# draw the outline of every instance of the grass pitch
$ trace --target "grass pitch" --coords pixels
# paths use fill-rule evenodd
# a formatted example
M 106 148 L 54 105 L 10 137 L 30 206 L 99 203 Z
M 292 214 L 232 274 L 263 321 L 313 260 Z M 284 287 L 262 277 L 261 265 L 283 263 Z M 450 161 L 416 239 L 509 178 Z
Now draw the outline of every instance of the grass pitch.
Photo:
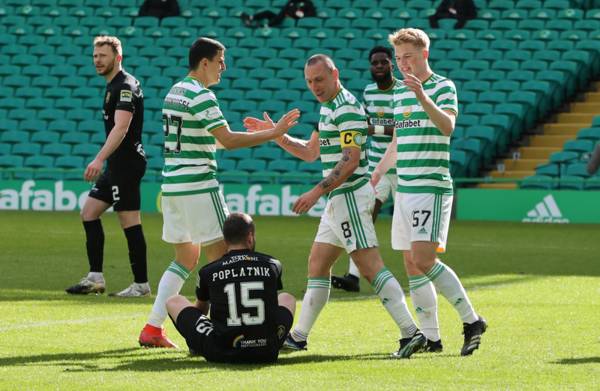
M 185 350 L 173 351 L 142 349 L 137 344 L 137 336 L 151 308 L 152 299 L 119 299 L 102 296 L 67 296 L 63 290 L 87 273 L 83 230 L 75 213 L 0 212 L 0 390 L 78 389 L 153 390 L 159 389 L 330 390 L 440 389 L 456 390 L 471 389 L 574 389 L 587 390 L 600 389 L 600 275 L 598 226 L 452 222 L 448 250 L 443 259 L 460 275 L 478 312 L 485 316 L 490 326 L 480 349 L 471 357 L 460 357 L 462 324 L 453 309 L 440 296 L 440 319 L 444 349 L 442 354 L 418 354 L 409 360 L 389 360 L 388 355 L 397 348 L 398 330 L 363 279 L 360 294 L 332 291 L 331 299 L 311 333 L 308 352 L 282 354 L 276 365 L 234 366 L 207 363 L 201 358 L 189 357 Z M 306 258 L 317 227 L 316 218 L 268 218 L 256 218 L 259 250 L 281 258 L 284 266 L 284 288 L 301 300 L 306 281 Z M 108 292 L 125 288 L 131 281 L 125 240 L 115 215 L 107 215 L 103 220 L 106 235 L 105 272 Z M 148 245 L 150 279 L 153 290 L 173 254 L 170 246 L 160 241 L 161 215 L 144 215 L 144 228 Z M 381 219 L 376 225 L 385 262 L 404 286 L 408 286 L 399 254 L 391 251 L 389 241 L 390 220 Z M 186 345 L 170 323 L 166 325 L 170 336 L 182 346 Z M 190 278 L 182 292 L 192 298 L 195 278 Z M 347 263 L 341 258 L 334 270 L 343 274 Z

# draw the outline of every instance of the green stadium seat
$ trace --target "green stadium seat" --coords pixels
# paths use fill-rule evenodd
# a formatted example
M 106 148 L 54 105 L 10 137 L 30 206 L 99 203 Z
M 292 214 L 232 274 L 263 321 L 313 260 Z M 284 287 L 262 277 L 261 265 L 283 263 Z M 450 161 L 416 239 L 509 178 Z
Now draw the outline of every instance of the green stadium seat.
M 266 161 L 262 160 L 258 160 L 253 158 L 248 158 L 250 159 L 243 159 L 239 160 L 237 164 L 237 168 L 251 172 L 258 171 L 262 171 L 266 170 L 267 165 Z
M 20 122 L 18 128 L 20 130 L 31 132 L 35 132 L 45 130 L 47 125 L 46 121 L 40 120 L 36 118 L 30 118 L 28 119 Z
M 468 104 L 471 103 L 476 103 L 477 101 L 477 92 L 466 90 L 467 91 L 462 91 L 460 94 L 460 98 L 459 102 Z
M 525 41 L 530 39 L 530 31 L 518 29 L 514 29 L 516 30 L 509 30 L 504 32 L 503 35 L 504 40 L 507 40 L 511 41 L 515 43 Z
M 284 38 L 289 38 L 295 40 L 299 38 L 303 38 L 308 36 L 308 31 L 305 31 L 307 30 L 296 27 L 284 27 L 281 31 L 280 36 Z
M 56 132 L 42 130 L 37 132 L 33 132 L 31 136 L 31 142 L 35 142 L 44 144 L 57 143 L 59 142 L 60 134 Z
M 71 146 L 68 144 L 64 144 L 56 142 L 51 142 L 53 143 L 44 144 L 41 151 L 42 155 L 53 156 L 51 157 L 66 156 L 71 153 Z
M 291 173 L 296 172 L 297 164 L 295 161 L 291 160 L 274 160 L 270 162 L 267 168 L 270 172 L 271 171 L 286 173 Z
M 530 9 L 528 10 L 534 9 L 541 8 L 543 3 L 539 0 L 517 0 L 515 8 L 522 9 Z
M 147 29 L 157 27 L 159 26 L 159 19 L 155 17 L 147 16 L 139 16 L 133 19 L 133 26 L 140 28 L 144 28 Z
M 78 144 L 88 143 L 89 139 L 89 138 L 88 134 L 82 133 L 73 132 L 69 133 L 64 133 L 61 137 L 61 138 L 60 142 L 73 145 Z
M 54 164 L 55 167 L 66 169 L 75 168 L 80 168 L 84 166 L 84 161 L 83 157 L 79 156 L 60 156 L 55 159 Z
M 35 168 L 52 168 L 53 166 L 54 158 L 47 156 L 31 156 L 24 159 L 23 164 L 24 167 Z
M 152 58 L 161 57 L 165 56 L 166 52 L 164 48 L 156 46 L 152 44 L 151 45 L 142 47 L 139 49 L 138 54 L 141 56 L 149 58 L 150 61 Z
M 563 147 L 563 151 L 570 151 L 575 152 L 581 154 L 585 153 L 589 153 L 593 151 L 596 142 L 589 140 L 578 139 L 580 140 L 570 140 L 565 143 Z
M 529 14 L 529 18 L 532 19 L 544 21 L 549 21 L 553 20 L 556 16 L 556 11 L 551 9 L 543 8 L 536 8 L 538 9 L 534 9 L 530 10 Z
M 24 159 L 22 156 L 16 156 L 12 155 L 10 156 L 4 155 L 0 155 L 0 168 L 6 168 L 11 169 L 23 167 Z
M 474 154 L 474 156 L 481 158 L 481 162 L 484 166 L 492 163 L 495 152 L 492 145 L 480 139 L 472 138 L 468 138 L 464 139 L 459 139 L 452 141 L 451 145 L 453 149 L 457 149 L 462 150 L 469 151 Z
M 217 175 L 218 180 L 222 183 L 234 183 L 243 184 L 248 183 L 248 177 L 250 176 L 250 172 L 243 170 L 231 170 L 224 172 L 218 172 Z
M 518 28 L 521 29 L 525 30 L 534 31 L 543 30 L 545 26 L 545 21 L 537 19 L 532 19 L 528 18 L 530 19 L 524 19 L 519 21 L 518 24 Z
M 489 27 L 490 29 L 497 30 L 502 30 L 504 31 L 513 30 L 517 28 L 517 20 L 509 19 L 495 19 L 490 22 Z
M 475 54 L 475 58 L 480 60 L 493 61 L 501 60 L 503 58 L 503 54 L 500 50 L 492 49 L 482 49 L 484 50 L 477 51 Z
M 532 122 L 526 122 L 525 112 L 525 108 L 522 104 L 516 103 L 505 103 L 500 105 L 496 105 L 494 108 L 494 114 L 503 114 L 509 117 L 512 123 L 511 128 L 519 135 L 525 128 L 529 129 L 535 124 Z
M 467 61 L 471 60 L 475 58 L 475 54 L 476 53 L 471 50 L 465 49 L 458 49 L 450 51 L 446 54 L 446 58 L 450 60 Z
M 517 61 L 509 60 L 498 60 L 493 62 L 492 63 L 492 69 L 497 70 L 506 71 L 510 71 L 514 70 L 519 69 L 519 64 Z
M 322 20 L 323 19 L 310 17 L 311 18 L 303 18 L 298 20 L 297 22 L 297 26 L 301 28 L 312 29 L 322 28 Z
M 291 90 L 285 91 L 286 90 L 282 91 L 276 91 L 273 96 L 275 100 L 287 102 L 296 102 L 300 100 L 301 100 L 301 94 L 299 91 L 295 90 Z
M 220 158 L 217 163 L 218 169 L 218 171 L 226 171 L 235 170 L 237 161 L 232 159 Z
M 583 128 L 578 131 L 577 135 L 577 139 L 586 140 L 590 140 L 594 142 L 596 142 L 600 141 L 600 127 L 590 127 L 588 128 Z
M 518 20 L 524 20 L 528 18 L 527 11 L 528 10 L 520 9 L 509 9 L 501 12 L 501 19 Z
M 520 183 L 520 188 L 525 189 L 540 189 L 549 190 L 554 188 L 556 184 L 556 180 L 553 176 L 538 174 L 526 177 Z
M 583 20 L 579 20 L 574 22 L 572 28 L 576 30 L 580 30 L 584 31 L 593 32 L 600 30 L 600 20 L 595 20 L 585 19 Z
M 30 85 L 30 78 L 25 76 L 21 76 L 14 74 L 10 76 L 5 76 L 2 83 L 4 86 L 18 88 L 22 88 L 26 86 Z M 4 101 L 0 105 L 0 107 L 8 107 L 7 104 L 10 105 L 10 102 L 2 100 Z M 38 84 L 33 84 L 36 85 Z
M 518 81 L 510 80 L 499 80 L 492 83 L 491 88 L 492 91 L 503 92 L 511 92 L 519 89 L 520 84 Z
M 558 185 L 558 189 L 569 190 L 583 190 L 585 186 L 585 179 L 579 176 L 571 176 L 567 175 L 559 178 Z
M 479 93 L 478 98 L 479 103 L 483 103 L 502 104 L 506 102 L 506 93 L 500 91 L 490 90 L 492 91 L 487 90 L 489 91 L 483 91 Z M 488 84 L 489 86 L 489 81 Z
M 589 177 L 590 175 L 587 170 L 587 163 L 572 163 L 567 166 L 566 171 L 566 175 L 569 176 L 576 176 L 580 177 L 585 178 Z
M 11 145 L 7 144 L 0 144 L 0 156 L 6 156 L 10 155 L 11 151 Z
M 588 178 L 587 178 L 584 185 L 584 189 L 587 190 L 600 190 L 600 177 L 596 176 Z
M 17 155 L 25 157 L 39 155 L 41 151 L 41 145 L 36 143 L 24 142 L 26 143 L 17 143 L 13 145 L 11 151 L 13 155 Z
M 333 17 L 326 19 L 323 24 L 323 27 L 332 29 L 337 30 L 350 27 L 350 20 L 336 17 Z
M 375 28 L 377 29 L 370 29 L 366 31 L 363 33 L 363 37 L 366 38 L 377 40 L 385 40 L 389 34 L 390 33 L 386 30 L 379 28 Z
M 0 99 L 0 107 L 7 109 L 12 109 L 12 111 L 16 110 L 21 109 L 24 107 L 24 99 L 18 98 L 2 98 L 4 99 Z M 17 118 L 12 117 L 16 120 Z
M 268 162 L 273 161 L 277 161 L 281 159 L 282 151 L 279 147 L 274 147 L 266 146 L 264 147 L 254 148 L 252 156 L 254 159 L 258 159 L 263 160 Z
M 271 69 L 259 67 L 255 67 L 249 71 L 248 76 L 249 78 L 261 80 L 264 79 L 270 79 L 275 77 L 275 71 Z
M 563 9 L 558 11 L 557 14 L 557 18 L 562 19 L 579 20 L 583 19 L 584 15 L 584 11 L 580 9 L 568 8 L 567 9 Z
M 454 178 L 458 178 L 465 177 L 469 176 L 468 168 L 469 164 L 469 155 L 464 150 L 452 149 L 450 156 L 450 170 L 451 174 Z
M 490 63 L 488 61 L 484 60 L 472 60 L 467 62 L 462 65 L 463 68 L 469 70 L 482 71 L 486 71 L 491 68 L 490 67 Z M 452 66 L 452 70 L 454 68 L 458 68 L 461 66 L 459 65 L 455 65 L 457 66 Z
M 535 170 L 536 171 L 536 175 L 544 175 L 552 177 L 558 177 L 560 174 L 560 168 L 558 164 L 552 163 L 548 163 L 537 166 Z
M 550 163 L 558 164 L 562 175 L 566 170 L 566 165 L 575 162 L 579 157 L 579 153 L 570 151 L 558 151 L 560 152 L 555 152 L 550 155 L 549 159 Z

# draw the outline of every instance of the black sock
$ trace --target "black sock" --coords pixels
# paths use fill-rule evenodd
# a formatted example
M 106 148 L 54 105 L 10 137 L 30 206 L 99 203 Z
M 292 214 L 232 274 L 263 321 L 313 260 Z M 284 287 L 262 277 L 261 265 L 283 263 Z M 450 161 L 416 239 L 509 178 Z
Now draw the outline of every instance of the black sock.
M 90 272 L 102 272 L 103 265 L 104 234 L 100 218 L 92 221 L 84 221 L 83 224 L 86 235 L 86 245 L 88 260 L 90 267 Z
M 130 264 L 134 277 L 134 281 L 137 283 L 148 283 L 147 270 L 146 244 L 141 224 L 125 228 L 124 231 L 128 244 Z

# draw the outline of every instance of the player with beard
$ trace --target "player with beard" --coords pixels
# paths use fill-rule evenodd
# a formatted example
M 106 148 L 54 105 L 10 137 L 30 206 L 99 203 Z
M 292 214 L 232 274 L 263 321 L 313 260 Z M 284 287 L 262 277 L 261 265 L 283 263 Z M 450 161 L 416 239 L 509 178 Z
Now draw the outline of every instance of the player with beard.
M 369 123 L 368 130 L 370 141 L 367 155 L 369 163 L 369 176 L 377 165 L 392 140 L 394 129 L 393 106 L 393 93 L 396 87 L 403 83 L 393 76 L 393 57 L 391 49 L 383 46 L 375 46 L 369 53 L 370 70 L 374 83 L 366 85 L 363 94 L 363 103 L 367 113 Z M 397 184 L 395 169 L 391 168 L 382 178 L 376 186 L 376 200 L 373 212 L 373 222 L 375 222 L 382 206 L 394 192 Z M 360 274 L 352 259 L 349 259 L 349 270 L 344 276 L 332 276 L 332 287 L 340 289 L 357 292 L 360 290 L 359 283 Z
M 141 141 L 144 108 L 142 91 L 139 81 L 122 69 L 123 53 L 121 43 L 117 37 L 109 36 L 99 36 L 94 39 L 93 58 L 97 73 L 105 78 L 107 82 L 104 98 L 103 114 L 106 137 L 106 141 L 94 159 L 88 165 L 84 173 L 84 180 L 89 181 L 96 181 L 87 198 L 81 212 L 81 216 L 86 235 L 86 246 L 90 271 L 80 282 L 66 289 L 69 294 L 103 293 L 105 289 L 105 282 L 103 274 L 103 260 L 104 234 L 100 217 L 111 205 L 116 212 L 127 240 L 131 268 L 134 275 L 134 282 L 124 290 L 111 295 L 123 297 L 138 297 L 150 295 L 150 289 L 147 276 L 146 244 L 141 224 L 140 207 L 140 183 L 146 168 L 146 160 Z M 102 172 L 105 161 L 107 167 Z

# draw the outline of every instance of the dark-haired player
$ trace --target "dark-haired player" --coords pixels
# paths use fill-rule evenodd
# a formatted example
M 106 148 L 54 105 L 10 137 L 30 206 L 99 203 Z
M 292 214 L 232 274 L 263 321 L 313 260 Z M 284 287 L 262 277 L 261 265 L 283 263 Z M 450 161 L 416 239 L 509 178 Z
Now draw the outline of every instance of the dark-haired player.
M 227 252 L 222 233 L 223 222 L 229 213 L 216 176 L 217 165 L 216 158 L 217 142 L 228 149 L 254 146 L 281 136 L 291 127 L 295 125 L 300 112 L 293 110 L 281 117 L 279 122 L 265 131 L 252 134 L 231 131 L 221 111 L 215 96 L 209 87 L 218 83 L 225 68 L 225 47 L 218 41 L 202 37 L 196 40 L 189 50 L 189 73 L 185 78 L 173 85 L 165 98 L 162 111 L 165 136 L 165 159 L 162 184 L 163 240 L 174 245 L 175 257 L 160 280 L 156 297 L 150 316 L 139 337 L 139 343 L 144 347 L 176 347 L 166 336 L 162 327 L 167 315 L 165 304 L 168 298 L 178 294 L 185 281 L 196 265 L 202 248 L 209 263 L 220 258 Z
M 200 269 L 198 283 L 196 290 L 197 301 L 194 305 L 181 295 L 171 297 L 167 302 L 167 309 L 177 329 L 184 338 L 191 352 L 205 357 L 208 361 L 238 363 L 271 362 L 276 361 L 280 349 L 292 325 L 296 302 L 294 297 L 287 293 L 276 293 L 282 286 L 281 279 L 282 267 L 279 261 L 268 255 L 256 252 L 255 226 L 250 216 L 242 213 L 232 213 L 223 223 L 223 233 L 228 252 L 220 259 L 207 265 Z M 206 316 L 210 307 L 210 318 Z

